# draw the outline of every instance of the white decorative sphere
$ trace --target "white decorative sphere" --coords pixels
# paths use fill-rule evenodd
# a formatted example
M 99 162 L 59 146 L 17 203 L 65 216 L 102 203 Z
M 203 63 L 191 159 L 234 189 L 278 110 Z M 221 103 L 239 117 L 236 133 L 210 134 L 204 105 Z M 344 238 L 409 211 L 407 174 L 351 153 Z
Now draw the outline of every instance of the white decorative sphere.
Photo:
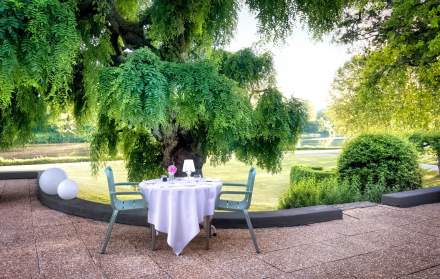
M 74 199 L 77 195 L 78 191 L 78 187 L 76 183 L 72 180 L 68 179 L 64 179 L 59 185 L 57 191 L 58 195 L 61 199 L 66 200 Z
M 50 168 L 45 171 L 42 174 L 39 179 L 39 184 L 42 191 L 47 194 L 52 195 L 56 195 L 57 193 L 57 188 L 61 181 L 65 180 L 67 177 L 66 173 L 61 169 L 59 168 Z

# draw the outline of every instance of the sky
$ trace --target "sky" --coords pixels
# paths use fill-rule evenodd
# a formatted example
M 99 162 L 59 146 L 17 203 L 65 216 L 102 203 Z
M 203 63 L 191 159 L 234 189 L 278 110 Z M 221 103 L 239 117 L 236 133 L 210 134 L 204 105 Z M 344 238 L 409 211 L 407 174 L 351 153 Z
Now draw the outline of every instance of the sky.
M 285 96 L 293 96 L 310 101 L 316 110 L 324 109 L 328 103 L 329 99 L 329 91 L 337 70 L 341 66 L 351 57 L 347 46 L 339 45 L 331 42 L 330 38 L 325 38 L 321 41 L 315 41 L 310 34 L 300 28 L 297 28 L 293 31 L 291 36 L 287 38 L 285 43 L 277 46 L 268 43 L 265 47 L 273 53 L 278 88 L 282 91 Z M 227 47 L 228 50 L 235 51 L 246 47 L 250 47 L 260 39 L 257 33 L 257 22 L 254 15 L 244 6 L 239 15 L 238 25 L 233 39 Z

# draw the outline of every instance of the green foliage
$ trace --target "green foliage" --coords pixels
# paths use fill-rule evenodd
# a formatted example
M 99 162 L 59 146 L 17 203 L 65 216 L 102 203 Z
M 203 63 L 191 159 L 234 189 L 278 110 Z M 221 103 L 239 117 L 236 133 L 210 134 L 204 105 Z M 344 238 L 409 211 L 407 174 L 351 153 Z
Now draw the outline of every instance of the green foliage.
M 252 11 L 256 13 L 259 24 L 260 33 L 264 34 L 275 39 L 280 39 L 284 38 L 291 32 L 295 22 L 300 21 L 306 24 L 315 35 L 319 36 L 325 32 L 330 31 L 338 20 L 342 17 L 344 5 L 352 2 L 343 0 L 333 1 L 314 1 L 292 0 L 277 0 L 273 1 L 261 0 L 245 0 L 246 3 Z
M 250 136 L 237 148 L 236 153 L 238 159 L 250 163 L 256 161 L 258 166 L 276 172 L 280 170 L 281 162 L 284 150 L 290 146 L 295 145 L 302 130 L 306 117 L 306 110 L 303 103 L 293 98 L 284 101 L 283 97 L 279 91 L 273 88 L 268 88 L 261 96 L 253 112 L 253 117 L 254 121 L 250 132 Z
M 316 134 L 320 132 L 319 122 L 317 121 L 307 121 L 304 128 L 304 133 L 311 133 Z
M 424 153 L 428 153 L 432 152 L 435 156 L 437 160 L 437 164 L 439 168 L 439 175 L 440 173 L 440 132 L 436 131 L 432 131 L 434 132 L 418 132 L 414 133 L 409 136 L 409 140 L 415 144 L 417 149 L 421 152 Z
M 373 181 L 372 177 L 369 177 L 366 186 L 365 184 L 364 195 L 367 200 L 374 202 L 381 202 L 382 196 L 384 194 L 390 192 L 396 192 L 403 191 L 397 187 L 392 187 L 395 189 L 390 189 L 385 183 L 385 178 L 383 173 L 381 173 L 378 180 L 377 181 Z
M 287 191 L 280 197 L 279 204 L 279 208 L 282 209 L 294 208 L 318 205 L 320 200 L 320 189 L 316 185 L 316 181 L 313 179 L 303 179 L 297 183 L 293 186 L 289 187 Z
M 163 58 L 175 61 L 183 61 L 189 56 L 198 55 L 206 51 L 208 47 L 222 45 L 229 41 L 236 26 L 238 13 L 240 6 L 238 1 L 230 0 L 205 0 L 201 1 L 153 1 L 144 13 L 149 23 L 148 35 L 152 39 L 154 46 L 158 48 Z M 342 15 L 344 5 L 352 1 L 341 0 L 337 1 L 319 1 L 285 0 L 270 1 L 262 0 L 248 0 L 244 2 L 257 17 L 259 30 L 261 34 L 270 39 L 281 40 L 287 37 L 291 32 L 295 23 L 300 22 L 305 23 L 318 36 L 331 29 Z
M 5 0 L 0 5 L 2 16 L 0 22 L 0 58 L 1 62 L 0 73 L 0 108 L 4 109 L 11 104 L 11 96 L 23 90 L 34 89 L 46 99 L 63 104 L 69 89 L 69 83 L 79 46 L 79 37 L 77 31 L 74 10 L 76 5 L 71 1 L 61 3 L 55 0 L 33 1 L 17 1 Z
M 328 137 L 334 135 L 334 128 L 333 124 L 328 116 L 326 111 L 321 111 L 317 113 L 317 115 L 316 120 L 308 120 L 305 125 L 304 128 L 304 133 L 315 134 L 320 134 L 322 138 L 323 137 Z
M 294 166 L 291 168 L 290 175 L 290 184 L 292 185 L 298 182 L 307 178 L 312 178 L 316 180 L 316 181 L 320 181 L 331 177 L 335 177 L 336 176 L 335 172 L 326 170 L 322 170 L 322 168 L 320 168 L 316 169 L 311 167 L 299 165 L 298 166 Z
M 52 111 L 58 111 L 64 106 L 68 99 L 70 80 L 79 46 L 79 37 L 76 30 L 75 13 L 75 3 L 69 1 L 62 3 L 56 0 L 28 1 L 15 1 L 8 0 L 0 2 L 0 147 L 3 148 L 24 143 L 31 137 L 31 130 L 41 124 L 46 118 L 47 107 L 51 107 Z
M 219 72 L 232 79 L 238 82 L 239 86 L 246 89 L 254 94 L 256 94 L 260 90 L 274 84 L 275 77 L 274 76 L 274 70 L 272 56 L 270 53 L 264 53 L 260 55 L 255 54 L 250 48 L 245 48 L 234 53 L 223 51 L 218 51 L 217 56 L 220 56 L 219 60 Z
M 10 103 L 7 107 L 0 109 L 0 149 L 8 148 L 14 145 L 26 143 L 32 135 L 32 129 L 40 125 L 40 123 L 46 121 L 46 105 L 43 100 L 39 97 L 35 91 L 26 92 L 25 90 L 22 90 L 13 95 Z
M 355 180 L 347 181 L 349 180 L 340 181 L 335 177 L 331 178 L 325 179 L 320 182 L 321 195 L 320 196 L 320 204 L 339 204 L 360 201 L 366 199 L 362 195 L 359 188 L 359 183 Z
M 131 181 L 140 181 L 147 178 L 155 178 L 165 173 L 164 169 L 160 167 L 162 159 L 161 146 L 151 135 L 144 134 L 127 133 L 123 135 L 128 138 L 124 141 L 124 150 L 126 161 L 126 167 L 128 171 L 128 179 Z
M 331 113 L 337 127 L 343 132 L 353 134 L 366 131 L 382 131 L 435 130 L 440 129 L 440 107 L 438 103 L 440 96 L 440 29 L 439 21 L 440 15 L 440 3 L 435 0 L 423 1 L 403 0 L 401 1 L 372 1 L 356 2 L 340 23 L 340 40 L 347 42 L 362 40 L 369 47 L 361 54 L 354 57 L 340 69 L 334 83 L 334 95 L 331 107 Z
M 62 112 L 72 113 L 80 124 L 97 122 L 97 129 L 91 142 L 91 154 L 95 171 L 107 160 L 123 154 L 133 180 L 136 175 L 150 176 L 159 172 L 156 164 L 165 165 L 173 161 L 182 161 L 183 156 L 198 157 L 197 163 L 203 165 L 209 155 L 215 163 L 227 162 L 235 150 L 243 161 L 257 164 L 272 171 L 279 171 L 283 149 L 297 141 L 305 119 L 305 108 L 299 100 L 283 98 L 275 86 L 272 59 L 269 53 L 258 55 L 248 49 L 235 53 L 222 52 L 220 62 L 217 58 L 218 48 L 230 39 L 236 26 L 239 2 L 232 0 L 174 1 L 118 1 L 5 0 L 0 3 L 0 148 L 29 141 L 32 129 L 46 125 L 47 118 L 55 119 Z M 316 34 L 331 27 L 342 12 L 343 1 L 323 1 L 312 3 L 297 1 L 245 1 L 252 11 L 257 12 L 261 32 L 281 40 L 291 31 L 294 19 L 309 24 Z
M 41 144 L 62 143 L 80 143 L 87 142 L 88 140 L 89 139 L 85 136 L 69 133 L 60 133 L 59 131 L 55 130 L 56 131 L 39 132 L 33 134 L 33 139 L 29 142 L 32 144 Z
M 115 7 L 119 13 L 126 21 L 133 22 L 139 20 L 139 15 L 140 5 L 142 1 L 136 0 L 116 0 L 115 3 Z
M 222 44 L 229 41 L 236 24 L 237 20 L 238 3 L 233 0 L 218 1 L 206 0 L 201 1 L 188 1 L 184 2 L 176 1 L 152 1 L 152 4 L 146 12 L 147 16 L 151 22 L 149 30 L 149 35 L 154 41 L 156 46 L 160 46 L 162 56 L 172 60 L 183 61 L 190 52 L 195 52 L 200 51 L 200 47 L 205 48 L 214 44 Z
M 317 179 L 313 177 L 304 177 L 291 184 L 287 191 L 280 197 L 278 208 L 283 209 L 303 207 L 324 204 L 338 204 L 358 201 L 362 199 L 362 196 L 360 192 L 356 181 L 351 182 L 345 181 L 340 182 L 335 176 L 321 179 Z
M 360 183 L 360 189 L 362 193 L 372 193 L 366 195 L 369 197 L 376 197 L 377 192 L 402 191 L 409 190 L 421 187 L 421 175 L 418 167 L 417 158 L 417 154 L 413 146 L 407 142 L 395 136 L 384 134 L 364 134 L 352 140 L 346 144 L 338 160 L 338 173 L 340 181 L 347 180 L 358 179 Z
M 209 61 L 186 63 L 178 63 L 162 61 L 148 49 L 140 49 L 130 54 L 126 61 L 118 67 L 109 67 L 102 71 L 100 82 L 99 109 L 100 120 L 92 145 L 92 157 L 98 169 L 99 163 L 109 158 L 106 154 L 118 149 L 118 145 L 124 146 L 130 178 L 135 178 L 131 174 L 151 176 L 158 173 L 153 163 L 164 166 L 174 159 L 169 153 L 176 145 L 176 138 L 180 135 L 197 140 L 202 158 L 209 157 L 215 164 L 229 160 L 233 152 L 237 150 L 237 157 L 246 162 L 251 163 L 255 162 L 260 166 L 275 172 L 280 169 L 283 148 L 297 139 L 305 117 L 302 103 L 294 99 L 284 100 L 281 94 L 275 89 L 266 90 L 253 108 L 246 92 L 239 88 L 233 81 L 218 73 L 216 67 Z M 150 139 L 136 144 L 129 143 L 134 138 L 143 137 L 147 134 Z
M 123 128 L 129 126 L 141 128 L 150 128 L 154 125 L 157 126 L 165 121 L 165 107 L 168 102 L 168 86 L 167 81 L 161 70 L 161 61 L 152 52 L 145 49 L 140 49 L 129 56 L 126 62 L 118 67 L 109 67 L 104 70 L 100 78 L 99 103 L 101 110 L 110 118 L 119 120 Z
M 436 154 L 440 154 L 440 132 L 416 132 L 409 136 L 409 140 L 414 143 L 419 150 L 423 152 L 424 151 L 428 148 L 432 148 L 432 149 Z

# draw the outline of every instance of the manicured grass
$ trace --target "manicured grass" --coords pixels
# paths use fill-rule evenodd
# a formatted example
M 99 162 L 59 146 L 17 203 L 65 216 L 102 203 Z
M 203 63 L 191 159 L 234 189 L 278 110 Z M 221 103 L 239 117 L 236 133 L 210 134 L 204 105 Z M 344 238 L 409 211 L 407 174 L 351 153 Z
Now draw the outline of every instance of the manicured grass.
M 88 156 L 74 156 L 70 157 L 68 156 L 66 157 L 63 156 L 59 157 L 41 157 L 26 159 L 0 159 L 0 166 L 4 166 L 25 165 L 46 164 L 65 163 L 82 162 L 86 162 L 90 161 L 90 157 Z
M 289 177 L 291 165 L 300 164 L 314 166 L 320 166 L 326 169 L 336 168 L 337 156 L 340 150 L 299 150 L 294 153 L 290 152 L 286 152 L 284 159 L 282 163 L 283 168 L 281 172 L 277 174 L 271 174 L 257 168 L 257 175 L 251 210 L 273 210 L 277 208 L 279 196 L 286 190 L 289 184 Z M 9 166 L 1 166 L 0 171 L 21 170 L 43 170 L 54 166 L 63 168 L 67 173 L 69 177 L 77 182 L 80 188 L 79 197 L 96 202 L 109 203 L 107 184 L 104 174 L 101 171 L 96 177 L 91 175 L 89 162 L 71 162 L 69 163 L 59 163 Z M 207 164 L 204 169 L 204 173 L 205 177 L 220 178 L 225 181 L 245 181 L 250 167 L 236 160 L 231 160 L 229 163 L 215 167 Z M 122 161 L 113 161 L 107 164 L 112 165 L 117 181 L 126 181 L 126 171 Z M 424 185 L 429 186 L 440 185 L 440 177 L 436 176 L 436 172 L 424 171 Z
M 335 167 L 336 161 L 336 157 L 339 151 L 335 150 L 329 151 L 305 151 L 287 152 L 282 164 L 283 168 L 281 172 L 277 174 L 271 174 L 263 171 L 257 168 L 257 174 L 252 206 L 251 210 L 271 210 L 276 209 L 278 202 L 278 198 L 283 191 L 288 187 L 290 167 L 294 164 L 301 164 L 315 166 L 321 166 L 325 168 L 331 168 Z M 43 170 L 55 166 L 63 168 L 67 173 L 69 177 L 77 182 L 80 188 L 79 197 L 85 199 L 103 203 L 108 203 L 108 193 L 106 180 L 102 172 L 95 177 L 90 174 L 90 164 L 87 162 L 79 162 L 77 163 L 64 163 L 16 166 L 6 166 L 0 167 L 0 171 L 17 170 Z M 204 169 L 204 173 L 205 177 L 220 178 L 225 181 L 245 181 L 250 167 L 236 160 L 231 160 L 229 163 L 215 167 L 207 164 Z M 115 175 L 117 181 L 126 181 L 126 171 L 122 161 L 114 161 L 109 163 L 113 168 Z
M 424 187 L 440 186 L 440 176 L 437 171 L 429 171 L 425 170 L 422 172 L 423 176 L 423 183 Z
M 89 156 L 89 143 L 63 143 L 61 144 L 32 144 L 26 145 L 19 147 L 6 150 L 0 152 L 0 161 L 15 160 L 19 159 L 22 160 L 28 160 L 39 159 L 43 158 L 49 160 L 55 158 L 64 157 L 68 158 L 69 157 L 73 158 L 76 157 L 85 157 Z M 29 164 L 33 164 L 31 161 Z
M 437 165 L 437 161 L 436 157 L 432 154 L 424 154 L 419 157 L 419 162 L 422 163 L 428 164 Z

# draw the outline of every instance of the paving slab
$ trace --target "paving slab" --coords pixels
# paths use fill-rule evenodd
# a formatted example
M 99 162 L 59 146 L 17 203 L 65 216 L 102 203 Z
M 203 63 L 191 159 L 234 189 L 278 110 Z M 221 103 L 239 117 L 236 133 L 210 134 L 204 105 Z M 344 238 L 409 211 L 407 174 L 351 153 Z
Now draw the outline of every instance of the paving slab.
M 341 206 L 344 210 L 343 219 L 303 226 L 255 229 L 262 254 L 256 254 L 247 229 L 217 229 L 217 236 L 211 239 L 211 250 L 205 250 L 205 241 L 202 234 L 193 239 L 180 256 L 176 256 L 166 243 L 166 235 L 162 234 L 158 236 L 158 250 L 150 251 L 150 230 L 144 227 L 115 224 L 106 255 L 99 254 L 99 247 L 107 227 L 107 223 L 68 215 L 47 208 L 38 202 L 35 180 L 9 180 L 0 182 L 0 278 L 179 278 L 373 278 L 440 278 L 440 203 L 423 205 L 410 208 L 401 208 L 372 204 L 356 209 L 354 205 Z
M 420 271 L 407 275 L 399 278 L 403 279 L 425 279 L 440 278 L 440 265 L 438 266 L 436 266 Z

